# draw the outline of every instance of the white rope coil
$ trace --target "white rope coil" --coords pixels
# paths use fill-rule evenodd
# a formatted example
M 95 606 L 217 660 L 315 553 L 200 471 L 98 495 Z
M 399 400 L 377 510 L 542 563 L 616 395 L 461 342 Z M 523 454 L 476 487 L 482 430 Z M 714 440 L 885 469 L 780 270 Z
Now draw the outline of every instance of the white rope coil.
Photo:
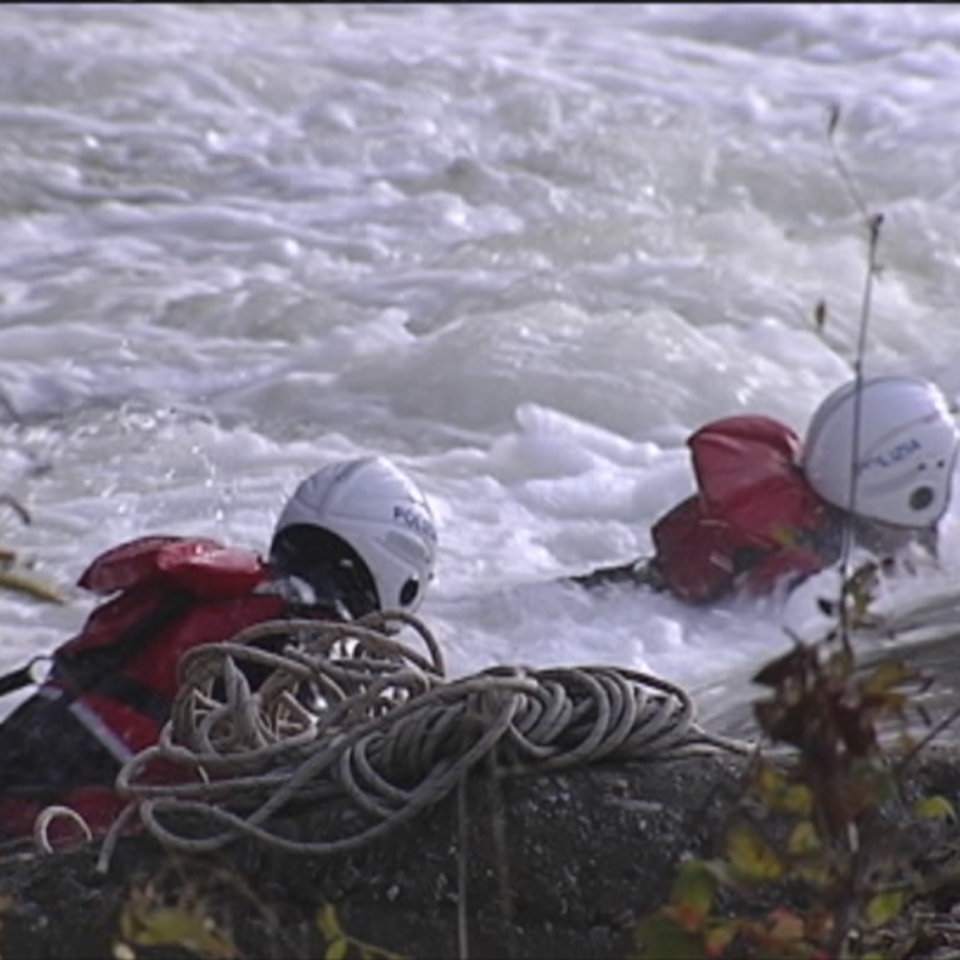
M 708 734 L 696 724 L 691 697 L 672 683 L 634 671 L 607 666 L 542 669 L 502 666 L 446 681 L 440 647 L 419 619 L 393 612 L 348 625 L 278 620 L 237 634 L 230 642 L 195 648 L 181 660 L 181 688 L 158 744 L 130 760 L 120 771 L 117 789 L 131 798 L 148 830 L 168 846 L 192 852 L 213 851 L 245 835 L 291 852 L 318 854 L 350 851 L 380 836 L 450 793 L 480 761 L 492 754 L 499 769 L 508 773 L 553 771 L 602 760 L 633 760 L 727 750 L 748 753 L 750 746 Z M 283 836 L 275 823 L 284 810 L 333 798 L 348 799 L 362 815 L 330 828 L 332 835 L 302 841 Z M 414 629 L 427 648 L 426 657 L 382 631 L 395 620 Z M 158 760 L 176 765 L 187 782 L 151 784 L 147 769 Z M 287 640 L 281 654 L 250 645 L 272 637 Z M 250 670 L 267 671 L 261 683 L 251 688 Z M 184 814 L 198 814 L 188 832 L 183 832 Z

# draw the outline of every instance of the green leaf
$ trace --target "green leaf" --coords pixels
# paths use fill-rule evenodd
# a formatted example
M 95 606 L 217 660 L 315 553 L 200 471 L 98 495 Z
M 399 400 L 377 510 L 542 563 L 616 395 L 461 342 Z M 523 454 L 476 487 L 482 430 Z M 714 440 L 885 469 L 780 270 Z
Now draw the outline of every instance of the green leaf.
M 944 796 L 935 795 L 919 799 L 912 808 L 916 816 L 925 819 L 945 819 L 955 823 L 957 817 L 955 808 Z
M 915 672 L 902 661 L 890 660 L 884 660 L 876 666 L 862 682 L 862 690 L 864 694 L 886 694 L 891 692 L 895 687 L 915 678 Z
M 784 872 L 784 865 L 772 848 L 748 824 L 742 823 L 731 828 L 727 838 L 727 854 L 733 868 L 748 880 L 772 880 L 780 878 Z
M 810 788 L 802 784 L 793 784 L 787 788 L 783 795 L 778 800 L 776 809 L 801 816 L 809 816 L 813 809 L 813 794 Z
M 703 945 L 698 937 L 693 936 L 668 917 L 658 914 L 654 914 L 640 921 L 635 929 L 635 938 L 639 951 L 636 955 L 636 960 L 707 960 L 708 956 Z
M 318 910 L 316 918 L 316 923 L 319 930 L 327 941 L 335 940 L 344 936 L 339 920 L 336 908 L 333 904 L 326 903 Z
M 755 784 L 760 797 L 766 801 L 784 790 L 788 782 L 785 774 L 768 762 L 760 765 L 756 775 Z
M 791 813 L 805 817 L 810 815 L 813 807 L 813 796 L 809 787 L 800 783 L 791 783 L 786 776 L 768 764 L 761 768 L 755 783 L 755 788 L 760 799 L 769 810 Z
M 702 861 L 692 860 L 681 864 L 672 888 L 671 903 L 684 909 L 688 917 L 691 913 L 701 921 L 710 913 L 717 886 L 717 878 Z
M 889 922 L 898 916 L 902 909 L 905 901 L 905 893 L 900 890 L 889 890 L 875 895 L 867 902 L 864 914 L 865 923 L 871 927 L 879 927 Z
M 809 885 L 817 889 L 826 889 L 832 885 L 833 881 L 833 877 L 829 869 L 821 864 L 811 864 L 801 863 L 795 867 L 797 875 L 803 879 Z
M 178 906 L 161 906 L 138 911 L 132 918 L 132 923 L 121 924 L 130 932 L 126 938 L 130 943 L 140 946 L 178 946 L 216 958 L 230 958 L 236 955 L 235 949 L 229 940 L 219 935 L 202 915 Z
M 822 848 L 822 842 L 814 823 L 809 820 L 802 820 L 794 826 L 787 843 L 787 848 L 790 853 L 795 854 L 811 853 Z
M 348 951 L 349 944 L 346 938 L 341 936 L 330 940 L 326 948 L 324 955 L 324 960 L 344 960 Z
M 726 860 L 718 858 L 707 860 L 699 861 L 703 869 L 711 874 L 717 882 L 718 887 L 720 886 L 731 887 L 736 886 L 736 880 L 730 865 Z
M 705 945 L 705 951 L 708 957 L 720 957 L 739 931 L 739 923 L 735 920 L 726 920 L 713 923 L 705 933 L 704 937 Z

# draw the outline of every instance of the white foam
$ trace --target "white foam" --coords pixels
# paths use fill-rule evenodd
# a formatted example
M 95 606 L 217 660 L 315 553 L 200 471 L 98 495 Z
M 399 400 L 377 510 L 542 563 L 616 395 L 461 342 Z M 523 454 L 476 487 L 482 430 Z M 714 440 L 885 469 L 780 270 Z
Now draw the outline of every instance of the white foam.
M 0 535 L 47 579 L 68 585 L 98 551 L 145 532 L 198 533 L 262 550 L 282 499 L 305 473 L 337 457 L 384 451 L 422 482 L 441 522 L 439 578 L 423 609 L 459 672 L 499 660 L 626 663 L 695 685 L 745 669 L 784 644 L 778 601 L 724 603 L 704 611 L 626 588 L 592 596 L 555 583 L 559 577 L 648 553 L 650 524 L 692 488 L 685 437 L 711 417 L 743 412 L 769 413 L 801 431 L 820 398 L 852 372 L 867 268 L 864 223 L 832 158 L 825 125 L 830 104 L 843 108 L 835 140 L 870 210 L 884 212 L 870 314 L 866 366 L 927 374 L 960 396 L 960 272 L 953 244 L 960 203 L 953 158 L 960 117 L 955 98 L 957 11 L 885 5 L 765 5 L 745 11 L 712 5 L 504 5 L 230 7 L 60 4 L 0 7 L 0 484 L 31 508 L 31 526 L 0 513 Z M 0 668 L 54 645 L 81 622 L 89 597 L 55 609 L 0 592 Z M 944 565 L 960 570 L 960 500 L 944 521 Z

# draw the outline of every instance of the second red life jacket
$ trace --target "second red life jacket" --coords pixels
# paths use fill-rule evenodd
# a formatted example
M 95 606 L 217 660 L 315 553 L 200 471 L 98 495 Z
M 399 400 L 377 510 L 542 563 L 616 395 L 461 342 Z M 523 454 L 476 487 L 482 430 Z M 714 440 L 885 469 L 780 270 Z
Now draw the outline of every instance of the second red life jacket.
M 798 465 L 801 441 L 789 427 L 768 417 L 745 415 L 722 419 L 703 426 L 689 440 L 698 491 L 659 519 L 652 529 L 657 569 L 669 591 L 692 604 L 713 601 L 731 589 L 742 574 L 751 588 L 764 590 L 786 573 L 814 573 L 829 561 L 814 547 L 832 523 L 832 509 L 811 490 Z

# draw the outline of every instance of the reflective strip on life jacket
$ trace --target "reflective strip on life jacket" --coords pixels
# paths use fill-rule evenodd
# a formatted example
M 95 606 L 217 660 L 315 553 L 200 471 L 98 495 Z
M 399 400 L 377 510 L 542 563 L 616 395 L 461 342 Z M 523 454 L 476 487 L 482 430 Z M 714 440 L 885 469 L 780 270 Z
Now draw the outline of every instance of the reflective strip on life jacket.
M 75 698 L 57 682 L 50 681 L 45 683 L 38 688 L 36 695 L 52 702 L 63 700 L 68 710 L 86 730 L 122 764 L 132 756 L 133 751 L 101 718 L 91 706 L 87 698 Z M 159 729 L 154 723 L 150 722 L 151 729 Z M 134 717 L 138 718 L 138 714 L 134 713 Z
M 84 727 L 119 763 L 123 764 L 132 757 L 134 752 L 101 718 L 88 702 L 83 699 L 75 700 L 68 708 L 73 715 Z M 133 726 L 144 726 L 144 720 L 132 709 L 130 715 L 131 724 L 124 731 L 131 741 L 146 740 L 144 747 L 155 741 L 156 737 L 151 740 L 138 735 Z M 147 721 L 151 737 L 157 729 L 154 724 Z M 109 712 L 116 714 L 116 705 Z
M 161 729 L 170 717 L 171 702 L 154 691 L 119 672 L 107 678 L 94 691 L 76 698 L 69 706 L 71 713 L 121 764 L 134 754 L 156 743 Z
M 170 709 L 170 701 L 160 693 L 124 673 L 117 673 L 105 678 L 97 686 L 95 695 L 100 698 L 134 706 L 139 714 L 147 718 L 158 728 L 164 724 L 169 717 Z

